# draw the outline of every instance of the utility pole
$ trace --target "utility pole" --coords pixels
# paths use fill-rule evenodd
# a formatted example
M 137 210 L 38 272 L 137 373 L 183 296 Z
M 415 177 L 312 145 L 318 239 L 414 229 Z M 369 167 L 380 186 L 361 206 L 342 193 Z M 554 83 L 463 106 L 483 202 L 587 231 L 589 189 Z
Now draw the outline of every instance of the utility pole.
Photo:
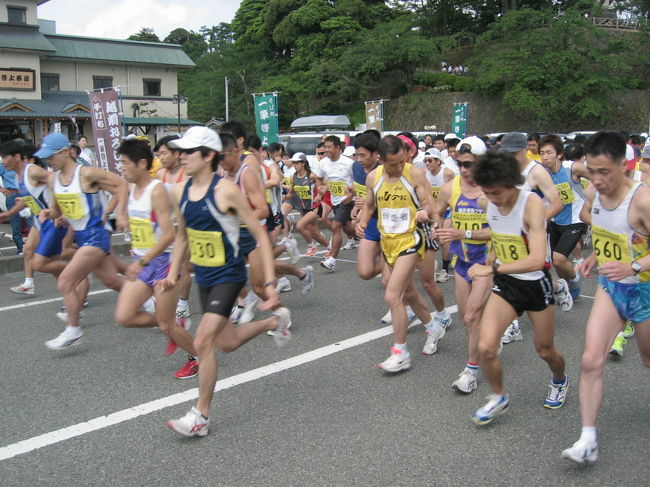
M 179 136 L 181 133 L 181 103 L 187 103 L 188 101 L 188 97 L 184 95 L 176 94 L 173 95 L 172 103 L 177 105 L 177 114 L 178 132 Z
M 229 81 L 228 77 L 224 77 L 225 93 L 225 122 L 229 121 Z

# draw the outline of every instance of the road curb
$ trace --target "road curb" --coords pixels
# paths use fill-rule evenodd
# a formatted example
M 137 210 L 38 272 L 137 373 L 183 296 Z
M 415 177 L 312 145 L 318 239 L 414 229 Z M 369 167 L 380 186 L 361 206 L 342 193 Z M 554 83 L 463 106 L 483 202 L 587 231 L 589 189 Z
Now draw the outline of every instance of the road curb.
M 0 257 L 0 275 L 23 271 L 24 262 L 23 260 L 23 256 L 14 255 L 12 256 L 6 256 Z M 128 256 L 131 246 L 130 242 L 124 242 L 120 236 L 119 241 L 112 241 L 112 249 L 115 254 L 121 256 Z

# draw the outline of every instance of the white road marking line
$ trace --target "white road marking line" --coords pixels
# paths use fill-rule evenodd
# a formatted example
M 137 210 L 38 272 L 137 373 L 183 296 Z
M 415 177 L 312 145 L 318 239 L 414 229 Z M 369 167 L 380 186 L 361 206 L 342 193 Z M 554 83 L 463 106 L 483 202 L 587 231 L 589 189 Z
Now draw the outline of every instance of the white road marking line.
M 582 295 L 581 293 L 580 297 L 588 298 L 589 299 L 593 299 L 591 300 L 595 299 L 595 296 Z
M 0 462 L 20 455 L 76 437 L 130 420 L 170 407 L 194 400 L 198 397 L 198 387 L 126 409 L 104 416 L 99 417 L 8 445 L 0 449 Z M 222 391 L 271 375 L 303 365 L 334 354 L 375 340 L 390 335 L 392 331 L 392 326 L 386 326 L 381 328 L 280 361 L 220 380 L 216 386 L 215 391 Z M 457 312 L 457 305 L 446 308 L 452 314 Z M 411 323 L 410 327 L 421 324 L 419 319 Z
M 13 305 L 8 306 L 0 308 L 0 312 L 8 310 L 17 309 L 45 304 L 56 302 L 63 301 L 63 297 L 55 297 L 57 298 L 44 299 L 46 300 L 30 301 L 30 302 Z M 112 289 L 102 289 L 88 292 L 88 296 L 114 292 Z

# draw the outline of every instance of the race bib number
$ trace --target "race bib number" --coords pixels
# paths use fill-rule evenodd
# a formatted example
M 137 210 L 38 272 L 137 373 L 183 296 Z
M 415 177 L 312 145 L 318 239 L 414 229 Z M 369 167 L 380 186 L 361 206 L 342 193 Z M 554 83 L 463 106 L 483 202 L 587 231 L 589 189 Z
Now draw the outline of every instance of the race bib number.
M 596 225 L 592 225 L 592 239 L 594 251 L 599 265 L 612 261 L 629 262 L 632 260 L 627 235 L 614 233 Z
M 354 181 L 354 185 L 356 196 L 360 198 L 365 199 L 367 194 L 367 187 Z
M 347 186 L 345 182 L 341 181 L 328 181 L 328 183 L 331 195 L 338 197 L 345 196 L 347 190 Z
M 440 187 L 433 187 L 432 185 L 432 195 L 434 199 L 437 199 L 440 193 Z
M 491 237 L 494 249 L 498 258 L 501 263 L 511 263 L 521 259 L 529 255 L 528 249 L 523 237 L 519 235 L 506 234 L 491 232 Z
M 388 234 L 401 234 L 405 233 L 409 230 L 410 214 L 409 208 L 381 208 L 381 221 L 384 232 Z
M 22 201 L 30 210 L 33 216 L 34 215 L 38 215 L 42 209 L 42 208 L 31 195 L 21 196 Z
M 472 213 L 452 212 L 452 223 L 455 228 L 465 231 L 469 230 L 474 231 L 482 229 L 487 222 L 487 217 L 486 213 Z M 463 239 L 464 243 L 481 244 L 487 243 L 485 241 L 477 240 Z
M 573 203 L 575 199 L 574 193 L 568 182 L 564 182 L 555 185 L 563 205 L 567 205 Z
M 271 204 L 273 200 L 272 201 L 272 197 L 271 190 L 270 189 L 266 189 L 265 192 L 266 202 L 269 204 Z
M 144 219 L 129 217 L 129 225 L 131 236 L 131 243 L 133 248 L 138 249 L 152 249 L 155 245 L 154 231 L 152 222 Z
M 298 197 L 303 200 L 307 200 L 311 199 L 310 188 L 309 186 L 294 186 L 294 190 Z
M 81 220 L 84 216 L 81 199 L 82 195 L 78 193 L 62 193 L 55 195 L 56 200 L 64 216 L 73 220 Z
M 225 250 L 223 241 L 222 232 L 214 231 L 202 231 L 189 228 L 186 228 L 190 247 L 191 255 L 190 262 L 197 265 L 205 267 L 219 267 L 225 265 Z
M 285 176 L 283 182 L 284 185 L 286 186 L 290 186 L 291 184 L 291 177 L 289 176 Z

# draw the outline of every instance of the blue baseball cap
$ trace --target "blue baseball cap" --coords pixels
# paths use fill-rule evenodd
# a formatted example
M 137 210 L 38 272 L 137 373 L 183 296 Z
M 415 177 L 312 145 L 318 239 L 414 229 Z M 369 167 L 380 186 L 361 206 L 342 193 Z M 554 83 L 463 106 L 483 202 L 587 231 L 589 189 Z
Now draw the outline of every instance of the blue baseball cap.
M 60 133 L 51 133 L 44 138 L 42 142 L 41 147 L 38 151 L 33 154 L 41 159 L 45 159 L 50 157 L 57 152 L 63 149 L 71 146 L 70 142 L 66 136 Z

